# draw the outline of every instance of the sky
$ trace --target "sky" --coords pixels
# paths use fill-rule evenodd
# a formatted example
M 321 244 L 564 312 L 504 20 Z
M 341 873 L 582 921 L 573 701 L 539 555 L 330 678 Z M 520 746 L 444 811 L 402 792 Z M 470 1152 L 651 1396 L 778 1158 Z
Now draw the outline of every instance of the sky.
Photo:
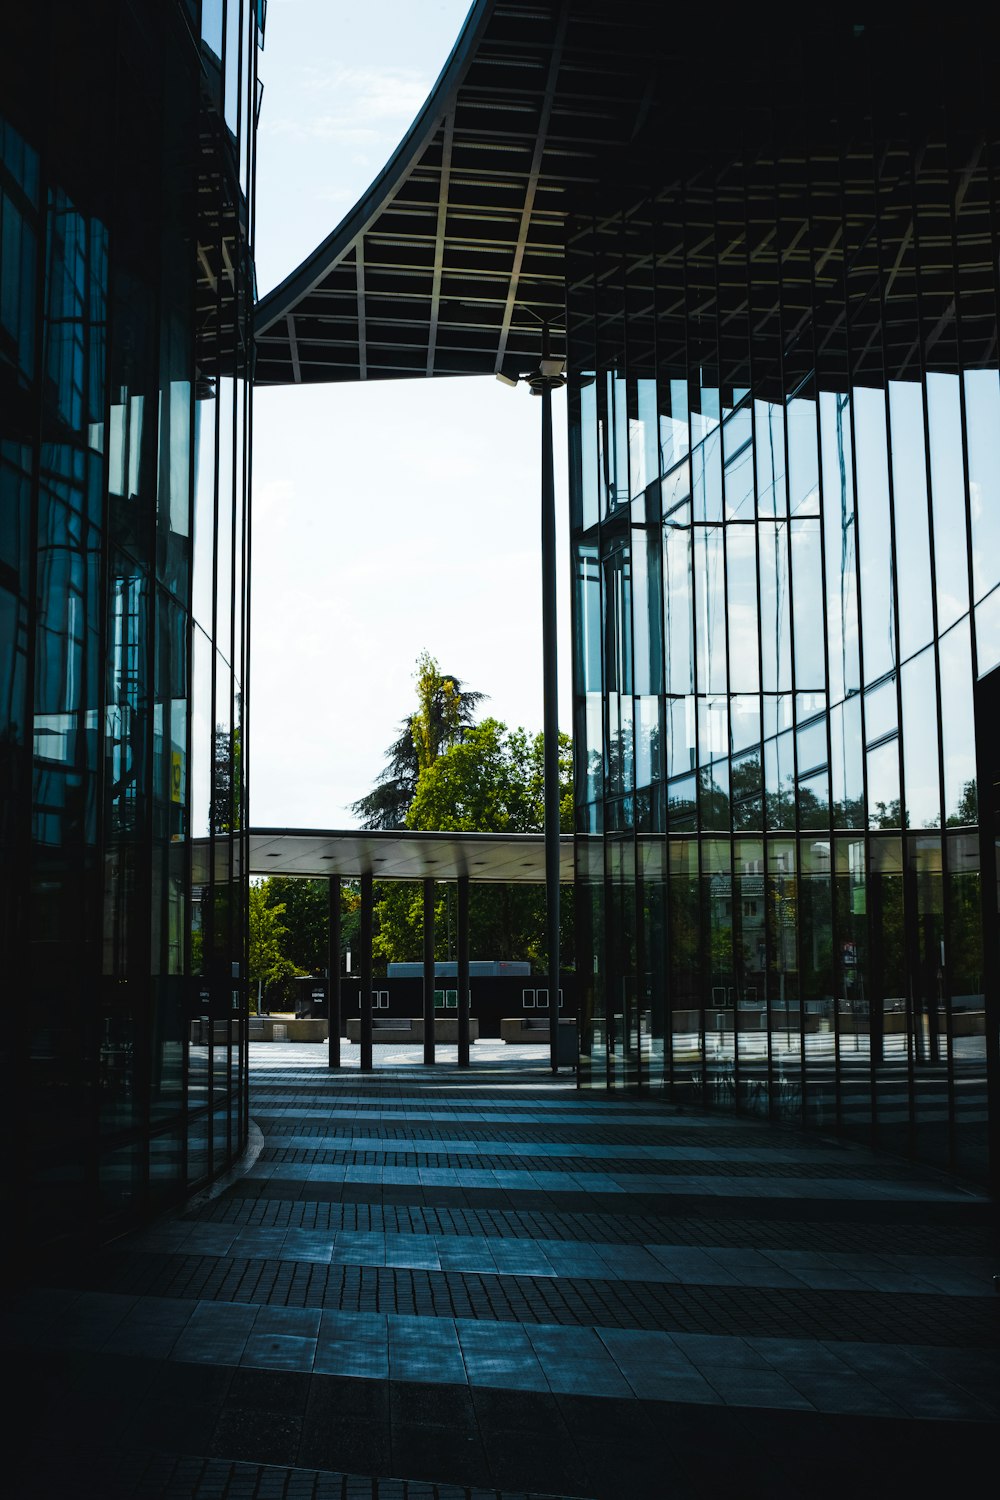
M 479 712 L 535 731 L 542 727 L 539 465 L 540 401 L 487 377 L 265 389 L 255 392 L 254 423 L 250 710 L 250 815 L 254 827 L 354 828 L 350 804 L 372 788 L 401 720 L 413 710 L 415 658 L 426 648 L 443 669 L 489 697 Z M 465 0 L 270 0 L 260 73 L 264 86 L 258 141 L 256 263 L 261 296 L 284 279 L 342 219 L 386 162 L 416 116 L 454 44 L 469 8 Z M 560 727 L 570 730 L 565 421 L 564 398 L 554 400 L 559 567 Z

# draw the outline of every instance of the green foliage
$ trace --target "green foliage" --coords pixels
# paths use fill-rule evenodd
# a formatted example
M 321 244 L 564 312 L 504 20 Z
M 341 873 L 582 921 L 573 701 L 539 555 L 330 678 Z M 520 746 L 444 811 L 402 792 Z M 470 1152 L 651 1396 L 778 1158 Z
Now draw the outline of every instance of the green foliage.
M 416 661 L 416 710 L 402 722 L 400 736 L 387 752 L 387 765 L 370 794 L 352 806 L 365 827 L 474 832 L 541 832 L 544 825 L 544 738 L 521 729 L 512 730 L 493 718 L 476 725 L 473 715 L 484 694 L 465 691 L 458 679 L 442 672 L 433 657 L 424 650 Z M 545 888 L 538 886 L 472 886 L 470 893 L 470 948 L 476 956 L 504 959 L 528 959 L 538 966 L 545 966 Z M 423 894 L 420 882 L 376 882 L 373 949 L 376 962 L 419 961 L 423 950 Z M 435 948 L 439 957 L 455 957 L 457 922 L 455 888 L 442 884 L 435 909 Z M 560 822 L 563 832 L 573 830 L 572 746 L 568 736 L 559 736 Z M 565 891 L 561 901 L 562 952 L 572 953 L 572 892 Z
M 533 735 L 520 728 L 513 730 L 493 718 L 467 729 L 461 741 L 448 747 L 420 774 L 405 825 L 414 829 L 483 832 L 541 832 L 544 826 L 544 735 Z M 573 805 L 571 743 L 568 736 L 560 735 L 560 820 L 562 831 L 572 831 Z
M 485 695 L 479 692 L 464 690 L 458 677 L 441 672 L 435 659 L 425 650 L 418 657 L 416 667 L 417 709 L 402 721 L 397 738 L 386 752 L 386 764 L 371 792 L 354 803 L 351 808 L 363 827 L 371 829 L 396 829 L 404 826 L 420 774 L 445 747 L 456 742 L 473 722 L 477 706 Z
M 493 718 L 466 729 L 461 739 L 443 749 L 420 773 L 407 817 L 407 826 L 413 829 L 476 832 L 541 832 L 544 825 L 544 738 L 521 729 L 511 730 Z M 475 886 L 470 889 L 470 948 L 474 955 L 502 960 L 527 959 L 542 969 L 547 964 L 544 887 L 499 885 Z M 419 960 L 422 956 L 423 898 L 420 884 L 388 882 L 377 884 L 375 953 L 386 962 Z M 439 956 L 454 957 L 457 928 L 454 887 L 442 885 L 435 909 L 435 949 Z M 563 831 L 571 831 L 573 812 L 571 741 L 560 735 L 561 824 Z M 562 952 L 572 953 L 572 892 L 565 890 L 561 902 Z
M 294 962 L 284 955 L 283 946 L 288 931 L 280 921 L 285 909 L 283 903 L 269 904 L 266 882 L 250 885 L 248 911 L 249 927 L 248 974 L 252 987 L 262 984 L 267 988 L 299 972 Z
M 283 951 L 299 972 L 314 973 L 326 970 L 328 959 L 328 888 L 326 880 L 275 876 L 264 881 L 267 905 L 282 909 L 285 935 Z M 360 904 L 360 897 L 354 885 L 341 883 L 342 945 L 348 947 L 357 924 L 355 914 Z

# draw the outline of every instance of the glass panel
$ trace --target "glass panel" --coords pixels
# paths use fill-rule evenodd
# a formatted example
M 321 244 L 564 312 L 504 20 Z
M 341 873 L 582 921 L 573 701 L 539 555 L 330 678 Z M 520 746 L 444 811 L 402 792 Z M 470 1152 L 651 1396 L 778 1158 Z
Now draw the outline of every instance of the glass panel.
M 944 810 L 946 825 L 975 824 L 978 820 L 974 720 L 969 625 L 966 619 L 941 638 L 940 645 L 941 714 L 944 765 Z
M 796 847 L 794 841 L 776 839 L 769 842 L 767 850 L 767 872 L 765 893 L 767 933 L 767 970 L 765 978 L 769 1008 L 773 1080 L 773 1109 L 778 1118 L 793 1116 L 800 1111 L 801 1099 L 795 1090 L 801 1062 L 799 1023 L 799 980 L 797 950 L 798 908 L 796 873 Z
M 800 935 L 802 1020 L 812 1113 L 822 1107 L 824 1111 L 833 1107 L 834 1015 L 833 899 L 830 843 L 824 840 L 803 841 L 798 888 Z
M 756 528 L 752 526 L 734 525 L 727 528 L 726 538 L 728 581 L 729 666 L 731 691 L 754 692 L 759 689 Z
M 667 693 L 677 696 L 692 693 L 694 686 L 693 637 L 692 614 L 693 608 L 691 534 L 686 524 L 664 526 L 664 614 L 665 654 L 664 659 Z M 685 517 L 686 509 L 679 512 L 679 519 Z
M 667 725 L 667 772 L 669 776 L 674 776 L 694 768 L 696 761 L 695 701 L 692 695 L 684 698 L 667 698 L 666 703 Z
M 586 692 L 601 691 L 601 614 L 600 577 L 596 547 L 578 546 L 576 562 L 576 682 Z
M 892 573 L 888 561 L 893 555 L 890 521 L 884 393 L 878 389 L 859 387 L 854 390 L 854 434 L 858 487 L 859 546 L 865 680 L 872 683 L 894 667 L 896 658 Z
M 855 558 L 855 528 L 849 397 L 824 392 L 820 398 L 823 475 L 823 516 L 826 576 L 826 598 L 831 702 L 835 702 L 860 687 Z
M 951 1056 L 955 1079 L 955 1153 L 958 1169 L 982 1180 L 987 1176 L 988 1153 L 985 1102 L 987 1086 L 986 1006 L 983 985 L 983 943 L 978 836 L 972 835 L 949 836 L 947 846 L 945 959 L 950 1000 Z
M 638 694 L 656 694 L 663 690 L 662 635 L 662 613 L 660 575 L 660 549 L 658 534 L 634 527 L 632 534 L 634 665 L 634 691 Z
M 755 695 L 736 695 L 730 701 L 730 719 L 731 749 L 733 753 L 758 743 L 761 738 L 760 698 Z
M 830 713 L 831 745 L 831 770 L 833 817 L 835 824 L 844 828 L 861 828 L 864 823 L 863 745 L 861 727 L 861 697 L 855 697 L 844 704 L 836 707 Z
M 924 423 L 923 386 L 917 382 L 890 382 L 889 389 L 897 577 L 899 594 L 900 655 L 905 659 L 930 641 L 933 631 Z
M 755 446 L 758 510 L 760 516 L 785 515 L 787 510 L 785 479 L 785 407 L 758 400 L 754 402 Z
M 736 840 L 735 853 L 735 897 L 733 906 L 737 936 L 734 943 L 737 997 L 736 1015 L 737 1047 L 741 1077 L 745 1083 L 744 1105 L 756 1112 L 767 1109 L 767 1071 L 768 1055 L 766 898 L 765 893 L 763 846 L 758 840 Z
M 660 425 L 661 474 L 666 474 L 689 450 L 689 440 L 687 384 L 684 380 L 670 379 L 669 412 L 660 414 Z M 664 514 L 667 514 L 666 498 L 664 504 Z
M 735 829 L 758 830 L 763 829 L 762 782 L 761 753 L 759 747 L 747 754 L 733 759 L 731 771 L 731 788 L 733 825 Z
M 901 673 L 902 693 L 904 770 L 906 826 L 910 828 L 932 828 L 941 826 L 937 727 L 937 686 L 933 648 L 928 648 L 904 666 Z
M 629 419 L 629 454 L 631 495 L 634 501 L 643 496 L 648 486 L 658 478 L 658 446 L 657 442 L 658 420 L 656 405 L 656 381 L 651 379 L 639 379 L 637 383 L 637 403 L 638 417 Z
M 235 434 L 235 382 L 228 377 L 219 380 L 219 425 L 216 581 L 218 605 L 215 629 L 215 645 L 227 662 L 232 662 L 232 627 L 231 604 L 233 577 L 235 478 L 233 459 Z
M 727 756 L 729 751 L 728 703 L 726 697 L 710 698 L 699 696 L 698 702 L 699 732 L 698 758 L 701 764 Z
M 774 829 L 790 829 L 795 827 L 794 765 L 793 734 L 787 732 L 764 742 L 764 759 L 767 825 Z
M 927 390 L 934 531 L 934 554 L 938 612 L 938 629 L 942 633 L 969 608 L 964 472 L 959 383 L 956 376 L 929 372 L 927 379 Z
M 761 641 L 764 692 L 789 691 L 792 685 L 791 654 L 791 633 L 787 523 L 763 523 L 759 525 Z
M 581 377 L 580 396 L 581 439 L 581 485 L 582 523 L 585 530 L 596 524 L 599 518 L 598 483 L 597 400 L 596 378 L 592 371 L 584 371 Z
M 975 608 L 975 620 L 978 676 L 982 677 L 1000 663 L 1000 585 Z
M 720 435 L 717 429 L 701 444 L 693 450 L 691 460 L 693 504 L 693 513 L 695 521 L 722 521 L 722 483 Z
M 210 642 L 201 629 L 195 625 L 193 629 L 193 656 L 191 748 L 191 826 L 193 837 L 205 837 L 209 831 L 212 797 L 212 654 Z
M 747 404 L 733 414 L 725 424 L 723 430 L 725 473 L 725 496 L 726 518 L 751 522 L 754 518 L 754 460 L 751 407 Z
M 1000 381 L 996 370 L 971 370 L 964 373 L 964 383 L 968 458 L 970 511 L 972 526 L 974 598 L 978 601 L 1000 582 Z
M 696 527 L 694 531 L 694 556 L 696 588 L 698 687 L 700 692 L 725 693 L 727 685 L 726 642 L 726 609 L 723 534 L 721 528 Z
M 695 775 L 691 775 L 668 783 L 668 816 L 670 829 L 675 832 L 686 832 L 695 828 L 697 819 L 697 783 Z
M 660 720 L 660 709 L 661 699 L 657 696 L 637 697 L 635 701 L 636 719 L 636 786 L 648 786 L 652 781 L 661 779 L 663 774 L 662 759 L 662 728 Z
M 241 53 L 241 13 L 243 7 L 240 0 L 229 0 L 226 10 L 225 95 L 225 120 L 231 131 L 237 131 L 241 67 L 246 68 L 246 58 Z M 245 43 L 242 52 L 245 53 Z
M 868 690 L 864 696 L 865 730 L 866 743 L 870 746 L 888 734 L 896 732 L 898 728 L 898 714 L 895 677 L 893 677 L 876 687 Z
M 672 839 L 669 844 L 669 862 L 667 923 L 668 933 L 668 980 L 667 993 L 669 1007 L 672 1071 L 674 1082 L 692 1082 L 700 1072 L 702 1057 L 702 1024 L 700 970 L 700 924 L 697 845 L 694 841 Z
M 215 399 L 202 399 L 195 402 L 195 473 L 193 603 L 194 618 L 206 632 L 211 632 L 213 621 L 214 567 L 215 453 L 216 434 L 215 427 L 217 411 Z
M 826 685 L 823 604 L 823 582 L 820 525 L 818 520 L 791 521 L 791 535 L 795 628 L 795 678 L 797 690 L 824 690 Z
M 819 515 L 819 478 L 816 423 L 817 415 L 815 402 L 810 399 L 797 398 L 789 402 L 787 415 L 788 427 L 789 502 L 791 515 Z
M 883 828 L 897 828 L 901 827 L 899 777 L 899 746 L 897 738 L 892 738 L 869 752 L 867 756 L 869 827 L 874 829 Z

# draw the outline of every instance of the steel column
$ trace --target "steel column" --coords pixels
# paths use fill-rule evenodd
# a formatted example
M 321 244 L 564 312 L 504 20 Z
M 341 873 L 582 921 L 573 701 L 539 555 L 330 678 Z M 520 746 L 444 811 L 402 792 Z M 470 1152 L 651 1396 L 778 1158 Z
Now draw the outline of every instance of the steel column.
M 543 668 L 544 784 L 544 821 L 547 935 L 549 980 L 550 1061 L 552 1072 L 558 1068 L 559 985 L 560 963 L 560 794 L 559 777 L 555 495 L 552 422 L 552 392 L 550 382 L 541 383 L 542 417 L 541 488 L 542 624 Z M 550 359 L 548 325 L 543 325 L 542 360 Z
M 423 882 L 423 1024 L 424 1028 L 423 1051 L 423 1063 L 431 1064 L 435 1063 L 435 1019 L 434 998 L 435 980 L 434 935 L 435 881 L 426 878 Z
M 373 924 L 373 875 L 369 872 L 361 876 L 361 967 L 360 1066 L 363 1071 L 370 1071 L 373 1065 L 372 1026 Z
M 458 1010 L 458 1067 L 468 1067 L 470 1063 L 470 1036 L 469 955 L 469 876 L 460 876 L 457 882 L 458 901 L 457 906 L 458 939 L 457 960 Z
M 341 881 L 340 876 L 332 876 L 328 882 L 328 898 L 329 904 L 327 966 L 328 1050 L 328 1064 L 330 1068 L 341 1067 Z

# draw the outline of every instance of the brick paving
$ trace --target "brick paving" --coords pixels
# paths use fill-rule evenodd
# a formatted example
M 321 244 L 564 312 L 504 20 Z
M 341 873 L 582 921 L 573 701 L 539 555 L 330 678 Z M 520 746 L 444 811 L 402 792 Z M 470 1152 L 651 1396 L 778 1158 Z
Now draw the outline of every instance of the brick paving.
M 506 1067 L 495 1045 L 469 1074 L 410 1065 L 328 1073 L 322 1047 L 252 1045 L 252 1115 L 260 1132 L 244 1170 L 173 1217 L 7 1296 L 7 1368 L 18 1373 L 10 1495 L 166 1500 L 523 1500 L 544 1495 L 592 1500 L 709 1500 L 733 1487 L 743 1496 L 876 1496 L 892 1486 L 930 1497 L 951 1482 L 958 1455 L 970 1473 L 992 1461 L 1000 1400 L 997 1209 L 973 1189 L 947 1177 L 788 1128 L 671 1108 L 664 1101 L 594 1098 L 514 1052 Z

